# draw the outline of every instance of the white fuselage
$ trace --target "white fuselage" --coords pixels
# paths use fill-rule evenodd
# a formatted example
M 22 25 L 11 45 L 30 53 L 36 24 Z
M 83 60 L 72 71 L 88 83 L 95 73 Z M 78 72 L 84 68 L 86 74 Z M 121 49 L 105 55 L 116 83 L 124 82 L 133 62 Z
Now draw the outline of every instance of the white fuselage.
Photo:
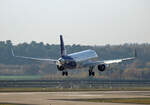
M 93 50 L 86 50 L 84 51 L 78 52 L 70 54 L 67 55 L 72 58 L 73 58 L 73 59 L 76 63 L 76 65 L 77 63 L 76 68 L 83 68 L 82 64 L 83 65 L 86 61 L 86 64 L 88 62 L 95 61 L 98 57 L 97 53 Z

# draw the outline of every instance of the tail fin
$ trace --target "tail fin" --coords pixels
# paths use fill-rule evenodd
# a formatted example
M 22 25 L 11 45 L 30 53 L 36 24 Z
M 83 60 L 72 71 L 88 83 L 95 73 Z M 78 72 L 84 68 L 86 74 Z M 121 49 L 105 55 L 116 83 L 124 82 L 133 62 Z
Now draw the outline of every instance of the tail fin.
M 61 56 L 63 56 L 67 55 L 66 50 L 64 44 L 63 37 L 64 36 L 60 35 L 60 44 L 61 52 Z

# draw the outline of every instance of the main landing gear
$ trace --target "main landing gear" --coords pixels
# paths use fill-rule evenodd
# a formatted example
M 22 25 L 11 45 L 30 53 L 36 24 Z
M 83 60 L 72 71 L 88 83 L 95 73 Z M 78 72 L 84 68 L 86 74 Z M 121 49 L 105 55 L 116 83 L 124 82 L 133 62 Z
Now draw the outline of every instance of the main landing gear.
M 90 67 L 89 70 L 89 76 L 95 76 L 95 72 L 93 72 L 93 68 L 95 67 Z
M 62 76 L 68 76 L 68 72 L 67 71 L 63 71 L 62 74 Z

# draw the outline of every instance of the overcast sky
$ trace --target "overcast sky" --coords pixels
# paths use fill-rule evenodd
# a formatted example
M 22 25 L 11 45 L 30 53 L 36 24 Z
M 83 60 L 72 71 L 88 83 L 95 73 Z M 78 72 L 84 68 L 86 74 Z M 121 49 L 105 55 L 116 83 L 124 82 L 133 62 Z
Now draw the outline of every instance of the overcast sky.
M 59 44 L 59 35 L 62 34 L 64 38 L 66 44 L 71 44 L 94 45 L 116 44 L 131 43 L 145 43 L 150 42 L 150 0 L 0 0 L 0 41 L 8 40 L 12 40 L 14 44 L 25 42 L 30 42 L 33 40 L 38 42 L 42 42 L 52 44 Z

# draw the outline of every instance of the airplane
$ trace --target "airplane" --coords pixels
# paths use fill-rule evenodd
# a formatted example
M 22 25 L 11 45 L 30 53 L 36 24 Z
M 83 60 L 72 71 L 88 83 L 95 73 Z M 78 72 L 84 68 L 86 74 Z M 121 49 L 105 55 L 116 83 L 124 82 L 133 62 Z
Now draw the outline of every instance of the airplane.
M 75 69 L 77 69 L 88 68 L 89 74 L 89 76 L 95 76 L 95 72 L 93 70 L 96 66 L 98 70 L 102 72 L 106 70 L 107 66 L 108 68 L 110 64 L 120 63 L 124 61 L 127 61 L 135 59 L 137 55 L 136 56 L 136 51 L 135 49 L 135 53 L 134 57 L 130 57 L 121 59 L 107 60 L 98 60 L 98 56 L 96 52 L 95 51 L 90 49 L 82 51 L 69 54 L 68 55 L 66 49 L 64 45 L 63 37 L 64 36 L 60 35 L 60 43 L 61 57 L 58 59 L 47 59 L 37 58 L 21 56 L 16 56 L 14 53 L 13 49 L 11 48 L 12 53 L 13 57 L 26 59 L 38 61 L 45 61 L 51 64 L 55 64 L 58 70 L 61 71 L 62 71 L 62 76 L 68 76 L 68 70 Z

